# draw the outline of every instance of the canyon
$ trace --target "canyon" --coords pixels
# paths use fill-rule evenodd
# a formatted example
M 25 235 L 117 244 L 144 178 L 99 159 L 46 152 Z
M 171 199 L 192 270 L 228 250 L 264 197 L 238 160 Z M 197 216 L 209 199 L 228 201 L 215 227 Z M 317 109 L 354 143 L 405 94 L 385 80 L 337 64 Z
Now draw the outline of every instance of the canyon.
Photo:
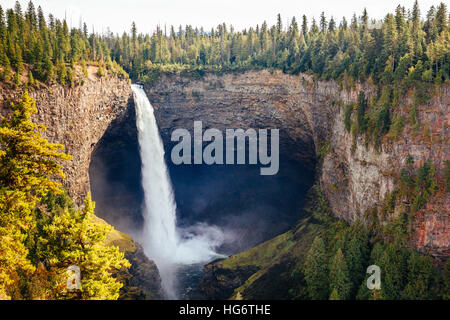
M 345 130 L 343 110 L 343 104 L 356 104 L 359 91 L 364 91 L 367 97 L 376 94 L 376 88 L 366 83 L 347 89 L 343 88 L 335 81 L 320 81 L 309 75 L 288 75 L 281 72 L 264 70 L 220 75 L 207 75 L 201 80 L 178 76 L 163 76 L 153 84 L 145 87 L 147 94 L 155 109 L 156 116 L 165 145 L 170 145 L 170 133 L 177 128 L 192 128 L 194 120 L 202 121 L 205 128 L 215 128 L 222 130 L 229 128 L 280 128 L 280 156 L 294 159 L 314 170 L 321 147 L 329 144 L 329 149 L 318 166 L 319 180 L 335 215 L 349 222 L 359 219 L 365 220 L 364 212 L 383 201 L 386 195 L 396 189 L 395 177 L 404 165 L 408 154 L 414 158 L 414 167 L 419 167 L 429 158 L 442 178 L 445 159 L 449 160 L 450 146 L 448 142 L 450 121 L 449 108 L 450 86 L 443 86 L 433 98 L 425 104 L 418 107 L 418 116 L 421 126 L 414 137 L 411 127 L 407 124 L 399 141 L 383 144 L 380 151 L 365 144 L 363 137 L 358 137 L 354 144 L 351 134 Z M 437 256 L 448 256 L 450 239 L 449 227 L 450 217 L 450 195 L 447 191 L 444 197 L 432 199 L 428 204 L 424 218 L 418 219 L 414 242 L 416 246 Z M 411 97 L 402 102 L 401 112 L 406 118 L 413 103 Z M 430 128 L 428 135 L 424 137 L 426 128 Z
M 368 224 L 367 211 L 383 203 L 384 198 L 396 190 L 401 169 L 405 166 L 408 155 L 414 159 L 414 167 L 418 168 L 429 159 L 434 166 L 439 181 L 443 181 L 444 162 L 449 159 L 449 85 L 441 86 L 427 103 L 416 106 L 411 94 L 407 94 L 400 106 L 399 114 L 408 120 L 412 107 L 416 108 L 420 125 L 415 129 L 407 122 L 399 140 L 388 137 L 379 148 L 365 142 L 362 136 L 354 138 L 345 128 L 344 117 L 344 105 L 357 103 L 358 92 L 363 91 L 369 99 L 376 94 L 376 87 L 368 83 L 360 84 L 347 88 L 335 81 L 324 81 L 307 74 L 288 75 L 278 71 L 262 70 L 215 75 L 208 74 L 199 79 L 173 75 L 164 75 L 145 89 L 153 106 L 165 145 L 172 146 L 169 133 L 178 128 L 189 128 L 192 133 L 193 121 L 202 121 L 204 128 L 216 128 L 223 131 L 228 128 L 280 129 L 280 160 L 289 159 L 301 163 L 314 172 L 334 215 L 351 223 L 358 219 Z M 321 228 L 312 218 L 304 218 L 308 213 L 296 213 L 300 220 L 291 230 L 252 249 L 206 266 L 199 290 L 193 297 L 211 299 L 243 298 L 248 299 L 282 299 L 299 298 L 286 290 L 291 287 L 293 280 L 289 276 L 304 259 L 305 251 Z M 435 257 L 436 261 L 444 261 L 449 257 L 450 229 L 450 193 L 443 192 L 430 199 L 424 208 L 416 212 L 410 245 Z M 382 224 L 395 217 L 401 209 L 397 209 Z M 319 205 L 311 199 L 309 204 Z M 274 287 L 273 279 L 279 284 Z
M 36 100 L 37 114 L 32 116 L 33 121 L 45 125 L 47 129 L 42 135 L 52 143 L 64 144 L 66 153 L 73 156 L 72 160 L 63 162 L 63 171 L 67 177 L 62 181 L 69 194 L 78 206 L 82 205 L 87 193 L 91 191 L 89 170 L 92 155 L 108 128 L 117 128 L 125 120 L 132 118 L 130 122 L 134 121 L 134 105 L 129 79 L 110 74 L 98 79 L 94 72 L 90 72 L 89 76 L 85 81 L 84 85 L 73 88 L 69 88 L 58 85 L 44 86 L 28 90 L 31 97 Z M 121 293 L 122 297 L 128 299 L 161 299 L 163 295 L 161 289 L 161 281 L 155 264 L 146 257 L 140 244 L 134 241 L 130 236 L 119 231 L 115 230 L 106 238 L 109 244 L 118 246 L 133 266 L 127 271 L 123 270 L 117 275 L 126 283 Z M 8 116 L 12 110 L 9 105 L 20 97 L 22 91 L 0 86 L 0 112 L 2 116 Z M 97 205 L 96 215 L 102 217 L 108 209 Z
M 359 91 L 364 91 L 369 98 L 376 94 L 376 87 L 368 83 L 357 84 L 349 89 L 334 81 L 319 80 L 309 74 L 289 75 L 271 69 L 220 74 L 206 74 L 201 77 L 162 74 L 153 84 L 144 85 L 144 89 L 154 109 L 167 157 L 174 144 L 171 140 L 171 132 L 176 129 L 186 129 L 193 133 L 194 121 L 203 121 L 203 129 L 216 128 L 224 132 L 228 129 L 280 129 L 280 162 L 295 163 L 286 174 L 292 183 L 291 188 L 300 188 L 304 195 L 314 180 L 319 182 L 334 215 L 349 222 L 359 219 L 366 221 L 365 211 L 381 203 L 397 187 L 396 180 L 409 155 L 413 157 L 416 169 L 429 159 L 435 167 L 438 178 L 442 180 L 445 160 L 449 160 L 450 148 L 448 131 L 450 126 L 449 103 L 450 87 L 445 85 L 425 104 L 416 107 L 421 127 L 414 129 L 407 123 L 400 138 L 386 140 L 379 149 L 366 144 L 363 137 L 354 138 L 345 130 L 343 105 L 356 103 Z M 91 188 L 95 199 L 98 193 L 98 215 L 127 233 L 131 233 L 138 228 L 142 221 L 139 210 L 142 199 L 136 133 L 134 107 L 129 80 L 110 75 L 100 79 L 89 79 L 83 86 L 69 89 L 58 86 L 33 90 L 29 93 L 37 100 L 38 111 L 36 120 L 48 126 L 46 137 L 52 142 L 65 143 L 67 153 L 74 155 L 74 159 L 64 167 L 67 177 L 64 183 L 69 193 L 79 204 Z M 268 297 L 257 293 L 264 291 L 271 276 L 287 272 L 287 265 L 291 260 L 281 260 L 263 265 L 252 260 L 236 267 L 232 257 L 223 261 L 213 262 L 205 267 L 199 296 L 203 298 L 231 298 L 235 289 L 244 285 L 247 297 Z M 300 248 L 298 242 L 303 239 L 305 248 L 320 227 L 300 214 L 301 203 L 294 202 L 297 206 L 289 217 L 280 216 L 280 226 L 277 226 L 277 213 L 270 216 L 269 225 L 259 230 L 268 233 L 263 237 L 248 236 L 240 245 L 233 243 L 224 251 L 252 253 L 252 246 L 276 246 L 285 256 L 296 255 L 292 248 Z M 433 197 L 417 214 L 411 245 L 431 254 L 437 259 L 447 259 L 450 253 L 450 193 Z M 159 279 L 155 266 L 143 256 L 141 246 L 121 235 L 115 244 L 122 243 L 124 248 L 132 242 L 131 258 L 136 263 L 130 270 L 133 287 L 146 282 L 147 298 L 161 298 Z M 127 168 L 124 180 L 131 175 L 136 183 L 128 187 L 105 185 L 108 179 L 101 179 L 89 170 L 109 161 L 117 166 L 109 167 L 105 172 Z M 8 114 L 4 105 L 18 97 L 18 92 L 1 88 L 1 114 Z M 300 167 L 311 175 L 303 185 L 296 185 L 294 171 Z M 407 118 L 414 100 L 409 95 L 401 103 L 401 114 Z M 129 152 L 134 160 L 129 162 L 118 159 Z M 177 168 L 171 168 L 172 178 L 177 190 L 176 172 Z M 125 196 L 107 198 L 108 190 Z M 226 210 L 222 213 L 222 220 L 214 218 L 217 223 L 225 219 Z M 199 219 L 193 212 L 189 219 Z M 149 268 L 142 271 L 141 263 Z M 292 247 L 285 242 L 298 243 Z M 225 183 L 232 184 L 233 176 Z M 215 212 L 207 212 L 209 218 Z M 131 217 L 124 221 L 123 215 Z M 241 202 L 246 201 L 246 193 Z M 253 277 L 252 282 L 245 285 Z

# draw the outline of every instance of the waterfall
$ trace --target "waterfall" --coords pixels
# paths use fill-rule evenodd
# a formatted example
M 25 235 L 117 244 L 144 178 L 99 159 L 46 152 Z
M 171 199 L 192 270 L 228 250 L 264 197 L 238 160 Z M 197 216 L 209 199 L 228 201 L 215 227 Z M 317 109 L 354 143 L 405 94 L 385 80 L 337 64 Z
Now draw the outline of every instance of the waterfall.
M 141 86 L 133 84 L 132 89 L 134 94 L 136 113 L 136 120 L 142 166 L 142 184 L 144 192 L 144 223 L 141 241 L 147 256 L 155 261 L 161 276 L 163 288 L 168 298 L 176 299 L 175 280 L 177 266 L 198 263 L 205 263 L 220 256 L 213 249 L 223 242 L 223 234 L 218 228 L 202 224 L 183 230 L 176 228 L 176 204 L 170 179 L 164 157 L 164 149 L 154 114 L 154 110 Z

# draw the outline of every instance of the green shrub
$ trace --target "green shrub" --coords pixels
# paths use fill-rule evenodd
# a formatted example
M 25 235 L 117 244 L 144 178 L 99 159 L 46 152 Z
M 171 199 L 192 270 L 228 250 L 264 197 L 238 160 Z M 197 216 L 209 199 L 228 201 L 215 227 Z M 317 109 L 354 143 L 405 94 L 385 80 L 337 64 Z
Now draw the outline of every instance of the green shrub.
M 354 105 L 352 104 L 346 104 L 344 108 L 344 120 L 345 128 L 347 132 L 350 132 L 352 124 L 351 121 L 351 116 L 353 111 Z

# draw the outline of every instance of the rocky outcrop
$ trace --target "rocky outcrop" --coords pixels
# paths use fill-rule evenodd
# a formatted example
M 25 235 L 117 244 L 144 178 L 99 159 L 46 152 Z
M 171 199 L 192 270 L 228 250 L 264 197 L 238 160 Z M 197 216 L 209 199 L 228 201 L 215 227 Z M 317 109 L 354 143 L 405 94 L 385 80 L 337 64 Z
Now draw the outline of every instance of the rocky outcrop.
M 120 295 L 119 299 L 124 300 L 159 300 L 164 298 L 161 285 L 161 279 L 156 264 L 147 258 L 141 245 L 135 242 L 129 235 L 114 229 L 107 235 L 106 244 L 117 246 L 131 265 L 129 269 L 123 268 L 117 272 L 117 278 L 124 284 L 120 291 Z M 99 222 L 106 223 L 103 219 L 97 218 Z
M 222 268 L 213 262 L 205 266 L 202 279 L 199 285 L 199 290 L 193 295 L 193 299 L 225 300 L 231 297 L 235 289 L 239 287 L 252 275 L 260 269 L 254 266 L 250 266 L 240 267 L 233 269 Z
M 382 202 L 387 194 L 394 191 L 401 169 L 406 166 L 406 160 L 409 154 L 414 159 L 414 167 L 419 168 L 425 161 L 430 160 L 435 167 L 438 179 L 442 181 L 445 161 L 450 159 L 449 129 L 450 123 L 449 109 L 450 87 L 445 86 L 437 90 L 433 98 L 423 105 L 416 106 L 419 126 L 414 128 L 407 122 L 401 135 L 396 139 L 387 136 L 379 151 L 370 145 L 366 146 L 363 137 L 359 137 L 354 142 L 351 134 L 345 130 L 344 117 L 342 109 L 336 114 L 329 142 L 332 148 L 324 158 L 322 167 L 321 182 L 334 213 L 348 221 L 352 221 L 358 218 L 365 219 L 364 213 L 373 206 Z M 423 209 L 416 213 L 413 241 L 414 245 L 420 249 L 438 257 L 448 257 L 450 253 L 450 193 L 444 191 L 431 199 Z M 403 101 L 398 114 L 407 119 L 414 104 L 413 100 L 408 98 Z
M 127 109 L 132 103 L 132 93 L 128 79 L 122 79 L 113 75 L 100 78 L 86 78 L 84 85 L 73 88 L 68 88 L 57 85 L 38 89 L 32 89 L 28 92 L 36 101 L 38 113 L 34 116 L 34 120 L 47 126 L 44 136 L 52 143 L 61 143 L 65 145 L 65 152 L 72 155 L 73 159 L 64 163 L 63 168 L 66 175 L 64 182 L 66 188 L 77 204 L 81 203 L 90 188 L 89 177 L 89 166 L 92 153 L 97 143 L 113 120 L 124 116 Z M 8 105 L 20 96 L 20 92 L 0 87 L 1 94 L 0 99 L 0 111 L 4 114 L 8 112 Z
M 349 221 L 364 217 L 365 210 L 381 203 L 387 194 L 393 191 L 396 186 L 395 180 L 404 164 L 408 154 L 414 158 L 416 167 L 422 165 L 425 160 L 430 159 L 435 167 L 438 175 L 442 175 L 445 160 L 449 160 L 449 87 L 445 86 L 425 105 L 418 106 L 416 111 L 421 127 L 413 129 L 407 125 L 398 141 L 385 142 L 379 151 L 365 144 L 361 136 L 355 142 L 350 134 L 345 130 L 343 108 L 345 104 L 356 103 L 359 91 L 363 90 L 368 98 L 376 92 L 375 88 L 368 84 L 360 84 L 350 89 L 343 89 L 336 81 L 320 81 L 309 75 L 286 75 L 279 71 L 264 70 L 220 75 L 207 74 L 201 80 L 175 75 L 164 75 L 152 85 L 144 87 L 151 101 L 164 142 L 170 145 L 170 133 L 177 128 L 193 129 L 193 121 L 203 121 L 203 127 L 223 130 L 227 128 L 280 128 L 280 156 L 296 159 L 314 168 L 319 151 L 325 144 L 328 148 L 320 164 L 320 182 L 330 202 L 335 215 Z M 437 202 L 432 199 L 429 203 L 423 218 L 417 220 L 417 233 L 414 238 L 415 245 L 437 256 L 448 255 L 450 241 L 448 197 L 448 192 Z M 411 98 L 401 102 L 401 111 L 406 119 L 413 102 Z
M 125 254 L 125 258 L 129 260 L 131 264 L 129 271 L 130 276 L 125 284 L 124 288 L 130 292 L 129 288 L 136 288 L 140 293 L 140 297 L 137 299 L 149 300 L 160 300 L 164 299 L 164 296 L 161 284 L 161 278 L 159 272 L 155 263 L 147 258 L 141 245 L 136 243 L 136 250 Z M 133 295 L 122 295 L 122 299 L 136 299 Z
M 108 74 L 104 77 L 99 78 L 92 76 L 85 80 L 84 85 L 73 88 L 68 88 L 56 85 L 29 90 L 29 94 L 35 99 L 38 112 L 32 119 L 38 123 L 43 124 L 48 128 L 43 134 L 50 142 L 65 144 L 65 152 L 72 155 L 74 159 L 63 163 L 63 170 L 66 175 L 63 184 L 77 204 L 81 204 L 90 188 L 89 168 L 93 151 L 109 127 L 125 122 L 134 116 L 134 108 L 132 92 L 128 79 Z M 107 242 L 112 245 L 117 245 L 131 263 L 131 267 L 127 270 L 121 270 L 117 275 L 125 285 L 121 290 L 121 299 L 163 299 L 161 280 L 156 265 L 145 256 L 141 246 L 126 234 L 113 230 L 108 237 Z M 9 88 L 0 83 L 0 113 L 5 116 L 11 112 L 10 103 L 16 100 L 20 97 L 21 92 Z
M 225 74 L 221 76 L 208 74 L 200 80 L 173 76 L 164 76 L 157 82 L 151 86 L 146 86 L 145 89 L 153 106 L 163 140 L 170 143 L 170 134 L 174 128 L 193 129 L 193 121 L 203 121 L 203 128 L 216 128 L 220 130 L 235 128 L 241 128 L 245 130 L 249 128 L 269 128 L 280 129 L 280 151 L 284 156 L 297 159 L 314 168 L 316 157 L 316 145 L 327 139 L 334 116 L 338 108 L 337 104 L 333 104 L 333 99 L 355 100 L 355 92 L 342 92 L 334 82 L 315 82 L 310 75 L 294 76 L 287 75 L 277 71 L 251 71 L 253 72 Z

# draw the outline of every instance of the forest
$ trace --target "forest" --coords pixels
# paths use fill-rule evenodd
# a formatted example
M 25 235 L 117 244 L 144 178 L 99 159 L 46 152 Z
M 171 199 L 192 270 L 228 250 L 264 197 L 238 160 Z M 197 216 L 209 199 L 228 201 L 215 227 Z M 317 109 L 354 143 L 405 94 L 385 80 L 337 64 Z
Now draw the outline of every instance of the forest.
M 339 79 L 350 85 L 356 81 L 367 80 L 377 84 L 400 84 L 407 87 L 418 81 L 422 83 L 440 83 L 449 80 L 449 36 L 448 13 L 445 3 L 429 8 L 423 20 L 417 0 L 410 10 L 399 5 L 394 13 L 388 13 L 382 21 L 370 20 L 369 14 L 365 9 L 358 18 L 355 13 L 349 22 L 344 18 L 339 22 L 332 17 L 328 19 L 324 12 L 317 20 L 303 16 L 299 23 L 294 16 L 288 26 L 283 25 L 281 16 L 277 15 L 277 25 L 270 26 L 265 22 L 255 27 L 239 31 L 223 23 L 210 30 L 199 29 L 191 26 L 165 27 L 158 26 L 153 34 L 138 33 L 136 25 L 132 24 L 130 32 L 124 32 L 121 36 L 108 32 L 101 34 L 90 32 L 86 24 L 70 30 L 66 20 L 57 19 L 51 14 L 46 18 L 40 6 L 36 9 L 31 1 L 25 11 L 17 1 L 15 9 L 0 9 L 0 64 L 3 68 L 2 80 L 20 82 L 21 76 L 25 71 L 24 64 L 28 64 L 33 78 L 46 83 L 53 81 L 68 85 L 72 84 L 72 71 L 75 65 L 89 62 L 97 62 L 111 68 L 116 62 L 129 73 L 132 79 L 147 82 L 160 72 L 185 72 L 194 71 L 200 74 L 207 71 L 245 70 L 252 68 L 276 68 L 288 73 L 310 72 L 324 79 Z
M 210 30 L 191 26 L 157 26 L 153 33 L 139 33 L 134 22 L 129 31 L 119 35 L 108 32 L 101 34 L 89 31 L 86 23 L 69 29 L 67 21 L 46 14 L 31 2 L 23 9 L 18 1 L 12 9 L 0 8 L 0 78 L 1 84 L 24 92 L 19 102 L 13 104 L 11 119 L 2 118 L 0 129 L 0 299 L 117 299 L 122 285 L 113 273 L 130 265 L 118 248 L 103 245 L 109 229 L 94 219 L 94 205 L 88 195 L 83 208 L 76 208 L 60 183 L 54 181 L 53 176 L 64 178 L 60 163 L 71 158 L 63 153 L 64 147 L 50 143 L 41 137 L 44 127 L 32 122 L 31 117 L 38 110 L 26 90 L 56 84 L 70 87 L 83 86 L 89 64 L 98 67 L 97 76 L 102 77 L 108 72 L 149 85 L 164 73 L 200 77 L 207 73 L 239 72 L 254 69 L 278 69 L 290 74 L 309 73 L 320 79 L 337 81 L 342 88 L 352 88 L 356 83 L 367 82 L 377 87 L 377 95 L 369 98 L 361 91 L 355 105 L 344 106 L 346 129 L 355 136 L 364 134 L 366 141 L 379 146 L 384 135 L 400 136 L 406 120 L 395 113 L 402 97 L 412 89 L 416 103 L 423 103 L 431 97 L 434 88 L 450 82 L 450 28 L 448 11 L 444 2 L 421 13 L 417 0 L 412 8 L 398 7 L 379 21 L 371 19 L 366 10 L 349 20 L 338 20 L 323 13 L 316 19 L 302 15 L 300 20 L 293 16 L 289 25 L 282 25 L 283 18 L 278 14 L 276 25 L 269 26 L 266 22 L 248 29 L 238 30 L 224 23 Z M 411 158 L 402 172 L 399 188 L 376 210 L 393 211 L 391 204 L 399 194 L 410 197 L 411 207 L 389 226 L 382 226 L 375 221 L 367 234 L 358 223 L 350 226 L 321 217 L 331 232 L 316 238 L 309 252 L 303 269 L 307 292 L 301 299 L 449 299 L 450 285 L 450 263 L 439 271 L 433 264 L 431 258 L 406 248 L 409 219 L 435 191 L 433 166 L 427 163 L 417 170 L 412 169 Z M 364 288 L 363 267 L 369 262 L 381 265 L 387 273 L 386 286 L 375 297 Z M 63 273 L 72 264 L 79 264 L 85 272 L 83 296 L 75 296 L 64 289 Z M 450 162 L 446 163 L 445 177 L 448 191 L 450 187 Z
M 361 104 L 351 128 L 354 135 L 364 134 L 367 141 L 379 146 L 382 138 L 388 131 L 397 136 L 405 120 L 397 116 L 395 111 L 402 97 L 412 88 L 417 103 L 427 101 L 433 93 L 433 88 L 450 80 L 450 28 L 447 6 L 443 3 L 432 7 L 424 14 L 420 12 L 419 3 L 415 2 L 413 8 L 397 7 L 394 13 L 388 13 L 382 21 L 371 20 L 366 10 L 347 21 L 344 17 L 340 22 L 322 13 L 318 20 L 303 15 L 299 22 L 294 15 L 289 25 L 283 26 L 282 17 L 278 14 L 276 25 L 270 26 L 265 22 L 255 27 L 239 31 L 224 23 L 210 30 L 190 26 L 168 27 L 157 26 L 152 34 L 139 33 L 134 22 L 129 31 L 119 36 L 107 31 L 102 34 L 89 32 L 86 22 L 69 30 L 67 21 L 58 19 L 50 14 L 47 18 L 40 7 L 36 9 L 31 1 L 25 11 L 17 1 L 14 9 L 0 9 L 0 79 L 14 86 L 57 83 L 68 86 L 82 85 L 87 74 L 87 63 L 99 66 L 97 76 L 102 77 L 107 70 L 125 77 L 127 73 L 135 81 L 151 83 L 163 73 L 172 74 L 182 74 L 200 77 L 206 72 L 237 72 L 251 69 L 272 68 L 291 74 L 310 73 L 321 79 L 334 79 L 344 88 L 351 88 L 358 82 L 364 81 L 377 86 L 377 96 Z M 349 107 L 347 115 L 349 119 L 353 112 Z M 81 76 L 76 76 L 76 69 Z

